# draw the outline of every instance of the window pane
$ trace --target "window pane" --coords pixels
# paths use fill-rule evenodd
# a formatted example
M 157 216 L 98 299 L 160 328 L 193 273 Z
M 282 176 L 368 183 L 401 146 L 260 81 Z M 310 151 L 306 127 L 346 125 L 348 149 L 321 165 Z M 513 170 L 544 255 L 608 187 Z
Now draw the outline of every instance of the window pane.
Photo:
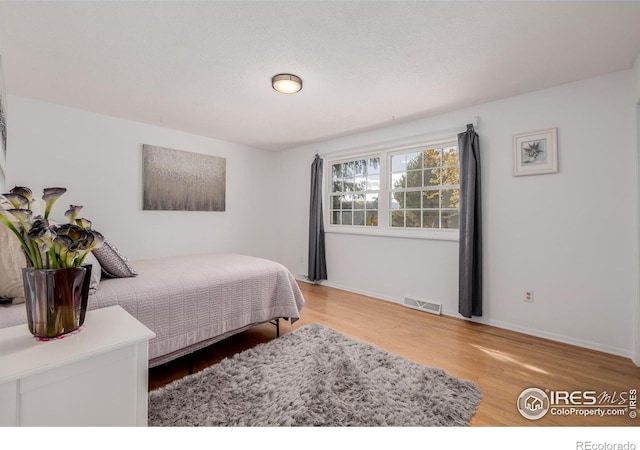
M 416 170 L 418 171 L 413 170 L 415 171 L 409 171 L 408 170 L 406 180 L 407 178 L 406 184 L 407 182 L 407 188 L 418 187 L 422 187 L 422 170 Z
M 380 173 L 380 169 L 379 158 L 372 158 L 368 160 L 367 173 L 370 175 L 375 175 Z
M 443 150 L 443 166 L 459 166 L 459 154 L 457 146 L 452 147 L 448 147 Z
M 352 225 L 352 217 L 353 215 L 351 211 L 342 211 L 342 225 Z
M 343 210 L 348 209 L 353 209 L 353 196 L 351 195 L 346 195 L 342 197 L 342 199 L 341 206 Z
M 420 215 L 420 211 L 418 210 L 407 210 L 406 213 L 406 227 L 411 227 L 418 228 L 421 226 Z
M 346 192 L 353 192 L 355 189 L 355 179 L 353 178 L 346 178 L 344 181 L 343 191 Z
M 341 215 L 340 211 L 332 211 L 331 218 L 331 224 L 334 224 L 339 225 L 340 223 L 340 219 Z
M 354 211 L 353 218 L 353 225 L 360 226 L 364 226 L 365 222 L 365 212 L 363 211 Z
M 366 225 L 369 226 L 377 226 L 378 224 L 378 211 L 368 211 L 370 210 L 366 211 Z
M 442 185 L 459 185 L 459 166 L 453 167 L 445 167 L 443 170 L 443 176 Z
M 439 208 L 440 206 L 439 202 L 440 196 L 440 191 L 436 190 L 429 190 L 427 191 L 422 191 L 422 203 L 423 201 L 422 207 L 426 209 L 429 208 Z
M 354 192 L 355 191 L 364 191 L 366 188 L 366 178 L 363 176 L 359 176 L 355 178 Z
M 367 178 L 367 189 L 370 190 L 379 190 L 380 188 L 380 176 L 378 175 L 369 175 Z
M 459 208 L 459 204 L 460 198 L 459 193 L 459 189 L 441 189 L 442 204 L 442 208 Z
M 406 193 L 402 192 L 395 192 L 391 194 L 390 201 L 390 209 L 394 210 L 397 209 L 404 209 L 405 207 L 404 194 Z
M 332 180 L 334 181 L 338 181 L 342 179 L 342 164 L 336 164 L 332 166 Z
M 424 172 L 424 186 L 427 187 L 432 186 L 436 186 L 440 185 L 441 169 L 437 168 L 427 169 Z
M 342 192 L 343 190 L 343 185 L 342 181 L 334 181 L 333 184 L 333 188 L 332 192 Z
M 354 196 L 354 209 L 364 209 L 365 207 L 365 196 L 361 194 L 359 195 Z
M 341 208 L 341 204 L 342 196 L 336 195 L 334 196 L 332 196 L 332 200 L 331 209 L 339 209 Z
M 405 171 L 406 169 L 406 155 L 402 154 L 404 155 L 393 155 L 391 159 L 391 171 L 394 172 L 398 172 Z
M 404 172 L 401 172 L 397 173 L 393 173 L 392 176 L 392 188 L 394 189 L 398 189 L 405 188 L 406 186 L 406 173 Z
M 378 194 L 367 194 L 366 197 L 366 209 L 378 209 Z
M 419 191 L 414 191 L 410 192 L 406 192 L 406 208 L 417 208 L 417 209 L 421 208 L 421 192 Z
M 367 163 L 365 160 L 359 160 L 354 162 L 355 168 L 354 166 L 354 171 L 356 176 L 364 176 Z
M 426 168 L 440 167 L 440 149 L 428 149 L 423 152 L 423 167 Z
M 405 211 L 403 210 L 396 210 L 391 212 L 391 226 L 394 227 L 404 227 L 404 217 Z
M 459 228 L 459 210 L 442 210 L 442 228 L 457 229 Z
M 415 152 L 417 153 L 412 153 L 407 155 L 406 158 L 406 166 L 407 170 L 411 170 L 420 169 L 422 168 L 422 153 L 420 152 Z
M 439 228 L 439 210 L 424 210 L 423 213 L 423 228 Z
M 346 178 L 353 178 L 355 175 L 355 162 L 351 161 L 349 162 L 343 163 L 343 177 Z

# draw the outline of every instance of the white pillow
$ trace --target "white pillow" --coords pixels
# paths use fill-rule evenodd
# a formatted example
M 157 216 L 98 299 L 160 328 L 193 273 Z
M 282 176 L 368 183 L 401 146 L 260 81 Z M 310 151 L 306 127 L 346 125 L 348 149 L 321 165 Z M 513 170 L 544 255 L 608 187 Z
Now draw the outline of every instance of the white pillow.
M 101 274 L 102 270 L 99 262 L 93 253 L 89 253 L 85 259 L 83 265 L 92 265 L 91 276 L 91 280 L 89 290 L 89 295 L 94 294 L 98 289 L 99 284 L 101 280 Z
M 27 266 L 26 257 L 19 241 L 12 231 L 0 222 L 0 297 L 13 299 L 13 303 L 24 303 L 24 292 L 22 274 L 22 269 Z

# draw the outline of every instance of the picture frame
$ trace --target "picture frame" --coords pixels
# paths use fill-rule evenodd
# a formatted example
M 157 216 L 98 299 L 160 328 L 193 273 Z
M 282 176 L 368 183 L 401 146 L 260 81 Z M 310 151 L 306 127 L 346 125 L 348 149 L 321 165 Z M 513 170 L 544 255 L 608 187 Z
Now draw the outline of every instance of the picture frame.
M 558 172 L 557 128 L 550 128 L 523 133 L 513 135 L 513 176 L 519 176 L 545 174 L 554 173 Z

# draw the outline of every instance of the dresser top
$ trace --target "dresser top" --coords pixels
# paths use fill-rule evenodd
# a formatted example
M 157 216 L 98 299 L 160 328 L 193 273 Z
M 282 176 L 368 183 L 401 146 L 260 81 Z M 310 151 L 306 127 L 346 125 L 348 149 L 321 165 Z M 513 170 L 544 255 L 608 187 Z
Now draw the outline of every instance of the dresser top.
M 39 341 L 30 332 L 26 324 L 0 329 L 0 383 L 27 376 L 31 373 L 64 365 L 74 361 L 84 359 L 103 352 L 120 348 L 154 338 L 155 334 L 145 326 L 119 306 L 113 306 L 87 312 L 84 324 L 79 330 L 60 339 L 45 341 Z

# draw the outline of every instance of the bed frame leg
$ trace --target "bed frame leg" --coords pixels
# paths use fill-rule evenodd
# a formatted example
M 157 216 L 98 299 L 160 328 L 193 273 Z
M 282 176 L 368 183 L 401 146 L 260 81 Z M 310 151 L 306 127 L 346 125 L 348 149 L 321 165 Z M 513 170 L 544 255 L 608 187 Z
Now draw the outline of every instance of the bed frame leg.
M 277 338 L 280 337 L 280 318 L 277 318 L 270 322 L 270 323 L 276 327 L 276 336 Z
M 191 375 L 194 373 L 194 357 L 193 353 L 190 353 L 188 356 L 188 374 Z

